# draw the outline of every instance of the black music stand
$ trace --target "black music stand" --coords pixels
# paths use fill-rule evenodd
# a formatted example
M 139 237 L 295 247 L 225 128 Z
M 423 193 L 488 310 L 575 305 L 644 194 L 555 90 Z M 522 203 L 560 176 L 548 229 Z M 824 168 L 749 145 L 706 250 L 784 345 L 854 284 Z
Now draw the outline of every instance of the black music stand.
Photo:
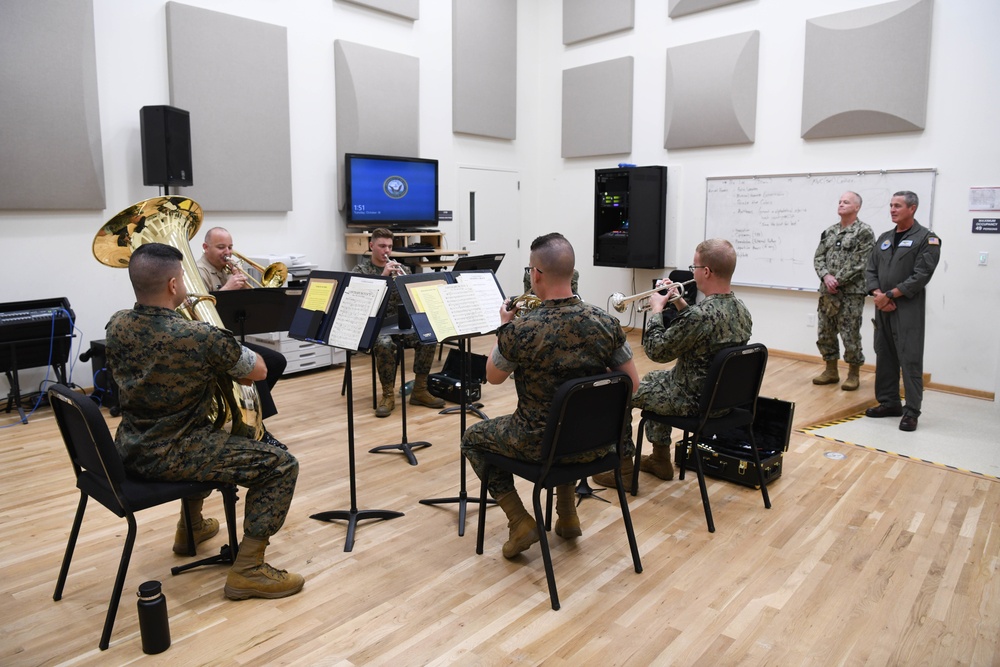
M 351 364 L 352 356 L 349 352 L 346 356 L 345 376 L 347 400 L 350 502 L 350 509 L 326 511 L 310 515 L 313 519 L 330 522 L 344 520 L 348 521 L 344 552 L 352 551 L 358 521 L 369 519 L 391 520 L 404 515 L 400 512 L 385 510 L 359 510 L 357 504 L 356 462 L 355 455 L 353 400 L 353 388 Z M 319 283 L 336 284 L 325 311 L 307 310 L 300 305 L 296 310 L 289 332 L 293 338 L 330 346 L 329 338 L 341 297 L 353 274 L 338 272 L 314 271 L 310 274 L 310 284 L 314 279 Z M 370 348 L 364 343 L 373 339 L 373 332 L 382 318 L 388 291 L 385 291 L 377 316 L 368 318 L 361 344 L 355 348 L 343 347 L 347 352 Z M 302 304 L 306 303 L 310 295 L 308 284 L 302 295 Z M 369 276 L 362 277 L 366 279 L 373 279 Z
M 412 449 L 416 447 L 428 447 L 432 446 L 430 442 L 420 441 L 410 443 L 407 439 L 406 400 L 405 392 L 402 392 L 401 397 L 402 442 L 397 444 L 379 446 L 369 450 L 369 453 L 378 453 L 393 450 L 402 451 L 406 456 L 410 465 L 414 466 L 418 464 Z M 405 388 L 405 350 L 402 338 L 407 335 L 415 332 L 412 328 L 400 328 L 400 324 L 407 327 L 409 323 L 408 317 L 405 321 L 401 319 L 399 323 L 384 325 L 378 334 L 392 336 L 396 344 L 397 352 L 397 362 L 399 366 L 400 386 Z
M 422 499 L 418 502 L 425 505 L 454 504 L 459 504 L 458 529 L 458 536 L 464 536 L 468 501 L 469 501 L 466 482 L 467 477 L 466 470 L 466 457 L 460 450 L 460 487 L 458 496 L 441 498 Z M 469 336 L 458 337 L 458 344 L 461 356 L 461 377 L 463 392 L 468 385 L 470 375 L 467 352 L 467 348 Z M 460 413 L 460 441 L 466 430 L 466 420 L 467 404 L 464 400 L 459 407 Z M 495 499 L 487 498 L 486 503 L 495 504 Z
M 284 288 L 257 288 L 259 289 L 229 290 L 210 292 L 216 300 L 215 307 L 224 325 L 240 338 L 241 342 L 245 343 L 245 336 L 255 334 L 289 330 L 301 297 L 301 290 L 288 290 Z

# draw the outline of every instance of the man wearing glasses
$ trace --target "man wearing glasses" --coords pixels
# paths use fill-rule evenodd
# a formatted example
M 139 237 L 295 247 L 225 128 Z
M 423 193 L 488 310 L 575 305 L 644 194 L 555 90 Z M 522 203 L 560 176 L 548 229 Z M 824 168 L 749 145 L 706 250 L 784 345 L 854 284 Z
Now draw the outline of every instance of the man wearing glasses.
M 664 363 L 677 359 L 677 363 L 672 370 L 655 370 L 646 374 L 633 397 L 632 407 L 667 415 L 693 416 L 698 412 L 701 391 L 711 363 L 716 353 L 723 348 L 746 344 L 751 335 L 752 319 L 745 305 L 731 292 L 731 281 L 736 265 L 736 253 L 730 242 L 724 239 L 709 239 L 699 244 L 694 254 L 694 264 L 688 268 L 693 273 L 698 289 L 706 298 L 690 306 L 683 298 L 673 301 L 679 313 L 668 326 L 664 325 L 662 313 L 669 300 L 681 291 L 676 284 L 663 295 L 655 292 L 650 299 L 652 317 L 647 325 L 644 348 L 648 358 L 655 362 Z M 639 468 L 664 480 L 672 480 L 674 472 L 670 457 L 671 431 L 669 426 L 647 420 L 645 433 L 652 445 L 652 454 L 642 456 Z M 623 481 L 627 489 L 631 484 L 634 465 L 631 459 L 625 459 L 622 468 Z M 613 472 L 594 476 L 595 483 L 612 488 L 615 482 Z

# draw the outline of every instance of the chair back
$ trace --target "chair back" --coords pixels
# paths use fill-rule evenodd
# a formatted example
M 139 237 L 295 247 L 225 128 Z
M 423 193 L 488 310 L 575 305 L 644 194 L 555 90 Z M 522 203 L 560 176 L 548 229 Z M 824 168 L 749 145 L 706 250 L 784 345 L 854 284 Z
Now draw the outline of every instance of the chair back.
M 579 454 L 617 444 L 619 457 L 621 453 L 623 428 L 629 411 L 632 392 L 632 382 L 627 374 L 617 371 L 609 373 L 570 380 L 560 386 L 553 398 L 541 447 L 542 460 L 550 464 L 556 459 Z
M 710 367 L 700 401 L 700 413 L 703 421 L 713 412 L 730 409 L 739 409 L 748 410 L 751 416 L 751 421 L 756 409 L 756 403 L 764 375 L 768 355 L 766 346 L 759 343 L 724 348 L 716 354 Z
M 97 500 L 119 516 L 125 516 L 128 504 L 120 488 L 126 479 L 124 466 L 103 415 L 98 407 L 91 399 L 60 384 L 54 384 L 48 391 L 49 401 L 76 474 L 78 488 Z

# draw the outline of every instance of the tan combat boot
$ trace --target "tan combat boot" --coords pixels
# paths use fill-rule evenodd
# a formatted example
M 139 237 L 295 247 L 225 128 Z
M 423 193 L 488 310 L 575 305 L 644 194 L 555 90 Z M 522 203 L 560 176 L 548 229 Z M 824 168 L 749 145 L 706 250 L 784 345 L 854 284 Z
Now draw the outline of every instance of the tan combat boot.
M 220 526 L 219 521 L 213 518 L 204 518 L 202 515 L 203 499 L 185 499 L 181 502 L 186 505 L 192 518 L 193 525 L 194 545 L 188 545 L 187 527 L 184 508 L 182 507 L 181 514 L 176 527 L 173 552 L 179 555 L 196 555 L 196 545 L 209 539 L 217 534 Z
M 670 456 L 670 445 L 664 446 L 653 445 L 651 455 L 642 455 L 640 463 L 640 470 L 651 473 L 662 480 L 668 481 L 674 479 L 674 471 Z
M 634 471 L 634 462 L 632 457 L 626 457 L 622 463 L 621 470 L 622 478 L 625 486 L 625 490 L 630 490 L 632 483 L 632 478 Z M 615 479 L 613 470 L 591 476 L 596 484 L 608 488 L 615 488 Z
M 849 367 L 849 372 L 847 378 L 841 386 L 841 389 L 847 391 L 853 391 L 858 389 L 860 384 L 859 377 L 860 365 L 851 364 Z
M 511 559 L 528 548 L 539 540 L 536 522 L 527 512 L 523 505 L 521 500 L 516 491 L 511 491 L 496 500 L 508 518 L 509 536 L 507 541 L 503 546 L 502 551 L 504 558 Z
M 245 535 L 239 547 L 238 555 L 228 574 L 224 590 L 227 597 L 234 600 L 239 600 L 255 597 L 272 599 L 290 596 L 300 591 L 305 583 L 302 576 L 274 568 L 264 561 L 264 553 L 268 543 L 268 538 L 255 538 Z
M 375 412 L 375 416 L 379 418 L 388 417 L 394 409 L 395 404 L 394 397 L 394 385 L 388 385 L 382 384 L 382 394 Z
M 838 364 L 838 360 L 826 360 L 826 368 L 822 374 L 813 378 L 812 383 L 818 385 L 822 385 L 833 384 L 839 382 Z
M 576 496 L 574 484 L 570 483 L 556 487 L 556 505 L 557 519 L 555 524 L 554 531 L 558 536 L 565 538 L 574 538 L 582 535 L 582 529 L 576 509 Z
M 445 404 L 444 400 L 431 394 L 428 390 L 428 374 L 416 374 L 411 395 L 409 401 L 411 405 L 420 405 L 433 408 L 442 408 Z

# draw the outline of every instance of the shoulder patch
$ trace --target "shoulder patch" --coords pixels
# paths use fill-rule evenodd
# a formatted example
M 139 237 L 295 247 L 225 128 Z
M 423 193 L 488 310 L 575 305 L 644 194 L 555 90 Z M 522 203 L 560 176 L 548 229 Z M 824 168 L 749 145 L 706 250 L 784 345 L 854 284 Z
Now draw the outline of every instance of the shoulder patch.
M 940 245 L 940 238 L 935 236 L 929 236 L 927 240 L 928 245 Z

